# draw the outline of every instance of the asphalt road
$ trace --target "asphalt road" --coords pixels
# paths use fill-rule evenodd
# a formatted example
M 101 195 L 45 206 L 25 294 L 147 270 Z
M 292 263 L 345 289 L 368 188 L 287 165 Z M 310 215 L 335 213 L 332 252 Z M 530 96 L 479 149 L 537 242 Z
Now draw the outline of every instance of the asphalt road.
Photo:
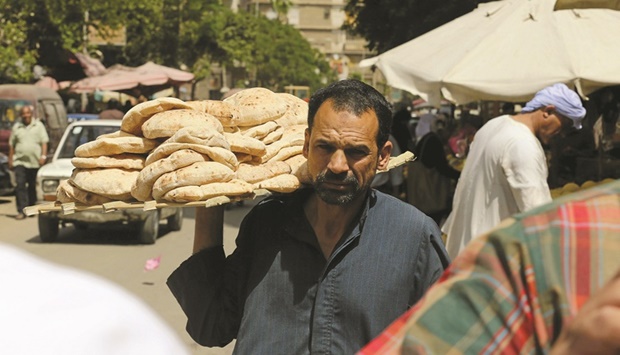
M 57 242 L 49 244 L 43 243 L 39 240 L 37 218 L 33 217 L 21 221 L 15 220 L 16 210 L 13 196 L 0 196 L 0 242 L 15 246 L 49 261 L 99 275 L 123 287 L 143 300 L 161 316 L 187 345 L 192 354 L 232 354 L 233 343 L 224 348 L 204 348 L 198 345 L 186 334 L 185 327 L 186 318 L 165 284 L 168 275 L 184 260 L 191 254 L 194 225 L 194 208 L 184 209 L 184 219 L 181 231 L 175 232 L 168 231 L 163 220 L 160 226 L 159 240 L 153 245 L 140 245 L 135 242 L 135 232 L 124 228 L 90 228 L 84 231 L 76 230 L 70 225 L 61 229 Z M 241 220 L 256 201 L 246 201 L 245 206 L 236 206 L 226 211 L 224 231 L 225 236 L 225 249 L 228 254 L 234 249 L 234 242 Z M 159 267 L 151 271 L 144 270 L 148 259 L 162 257 Z

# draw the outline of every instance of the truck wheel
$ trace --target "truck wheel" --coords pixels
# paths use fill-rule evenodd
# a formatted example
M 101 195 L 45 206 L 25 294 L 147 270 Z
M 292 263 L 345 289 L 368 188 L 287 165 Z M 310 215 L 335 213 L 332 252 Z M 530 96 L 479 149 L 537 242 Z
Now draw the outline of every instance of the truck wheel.
M 149 212 L 146 217 L 143 221 L 140 227 L 139 238 L 139 242 L 143 244 L 154 244 L 158 236 L 159 229 L 160 209 L 154 210 Z
M 177 231 L 181 230 L 183 221 L 183 208 L 177 208 L 176 212 L 171 217 L 170 215 L 167 219 L 168 225 L 169 230 L 173 231 Z
M 59 230 L 59 220 L 56 218 L 50 217 L 43 214 L 38 214 L 38 222 L 39 234 L 41 241 L 45 243 L 49 243 L 54 242 L 57 238 Z

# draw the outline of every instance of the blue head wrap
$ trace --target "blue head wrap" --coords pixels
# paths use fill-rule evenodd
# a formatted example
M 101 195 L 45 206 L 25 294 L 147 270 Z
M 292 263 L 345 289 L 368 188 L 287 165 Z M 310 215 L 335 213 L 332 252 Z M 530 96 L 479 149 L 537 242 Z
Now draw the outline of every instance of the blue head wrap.
M 582 128 L 581 122 L 584 117 L 586 112 L 577 93 L 571 90 L 563 83 L 558 83 L 545 88 L 536 93 L 535 97 L 525 105 L 521 112 L 525 113 L 534 111 L 548 105 L 553 105 L 558 113 L 572 120 L 575 128 L 580 129 Z

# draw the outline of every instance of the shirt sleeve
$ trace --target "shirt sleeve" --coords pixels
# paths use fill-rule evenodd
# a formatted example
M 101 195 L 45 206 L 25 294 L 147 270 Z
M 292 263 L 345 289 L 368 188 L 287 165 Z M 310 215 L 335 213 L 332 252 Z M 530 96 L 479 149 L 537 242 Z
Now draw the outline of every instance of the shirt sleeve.
M 253 212 L 250 212 L 241 225 L 237 241 L 237 248 L 230 256 L 226 257 L 222 246 L 218 246 L 204 250 L 193 255 L 180 265 L 167 280 L 167 285 L 185 313 L 188 319 L 186 328 L 191 337 L 198 343 L 204 346 L 225 346 L 236 338 L 238 332 L 243 311 L 245 284 L 250 263 L 249 251 L 252 247 L 247 245 L 251 239 L 248 234 L 248 225 Z
M 433 354 L 530 353 L 533 348 L 541 351 L 539 339 L 535 334 L 540 323 L 540 318 L 535 320 L 535 314 L 540 315 L 539 305 L 531 296 L 536 295 L 534 276 L 530 275 L 525 279 L 526 271 L 530 261 L 522 255 L 517 243 L 510 239 L 505 243 L 505 238 L 494 239 L 492 243 L 486 240 L 488 236 L 482 236 L 472 241 L 464 251 L 456 258 L 450 267 L 420 301 L 382 332 L 358 354 Z M 506 250 L 505 245 L 517 246 Z
M 441 232 L 433 220 L 429 217 L 425 217 L 426 221 L 425 236 L 418 252 L 417 277 L 421 282 L 415 289 L 415 294 L 411 304 L 413 304 L 424 295 L 424 294 L 440 277 L 444 271 L 450 264 L 450 259 L 441 238 Z
M 502 165 L 512 194 L 520 212 L 523 212 L 535 207 L 551 201 L 550 191 L 547 182 L 547 177 L 548 173 L 546 160 L 539 143 L 521 139 L 515 143 L 507 145 L 506 153 L 502 160 Z

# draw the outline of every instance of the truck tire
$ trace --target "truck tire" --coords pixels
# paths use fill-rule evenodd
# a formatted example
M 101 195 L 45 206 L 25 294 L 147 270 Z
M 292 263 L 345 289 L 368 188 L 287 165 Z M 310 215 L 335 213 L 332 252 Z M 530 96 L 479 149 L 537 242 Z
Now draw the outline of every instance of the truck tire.
M 50 217 L 43 214 L 38 214 L 38 221 L 39 235 L 42 242 L 46 243 L 50 243 L 54 242 L 57 238 L 59 231 L 59 222 L 58 218 Z
M 142 222 L 140 226 L 139 237 L 139 242 L 142 244 L 154 244 L 158 238 L 159 228 L 160 210 L 156 208 L 155 210 L 149 211 L 146 217 Z
M 170 231 L 177 231 L 181 230 L 183 221 L 183 208 L 177 208 L 176 212 L 172 215 L 167 218 L 168 227 Z

